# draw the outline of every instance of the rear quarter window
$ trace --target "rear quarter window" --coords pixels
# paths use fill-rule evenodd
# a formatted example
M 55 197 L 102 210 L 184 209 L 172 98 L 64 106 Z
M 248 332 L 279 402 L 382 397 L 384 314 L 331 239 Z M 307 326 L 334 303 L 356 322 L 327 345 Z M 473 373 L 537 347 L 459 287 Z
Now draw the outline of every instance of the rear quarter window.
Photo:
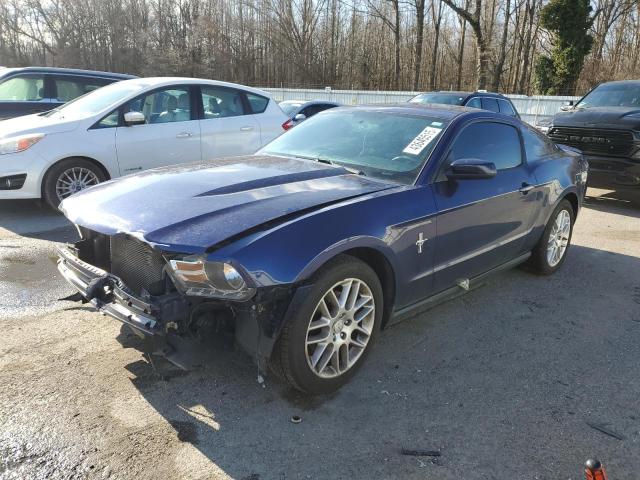
M 525 152 L 528 160 L 534 160 L 551 156 L 557 154 L 559 151 L 557 147 L 544 135 L 531 127 L 523 126 L 521 130 L 523 137 Z
M 264 112 L 268 106 L 269 100 L 268 98 L 256 94 L 250 93 L 245 93 L 250 106 L 252 113 L 256 114 Z
M 498 100 L 500 111 L 500 112 L 510 116 L 514 117 L 518 116 L 515 110 L 509 101 L 500 99 L 502 100 Z

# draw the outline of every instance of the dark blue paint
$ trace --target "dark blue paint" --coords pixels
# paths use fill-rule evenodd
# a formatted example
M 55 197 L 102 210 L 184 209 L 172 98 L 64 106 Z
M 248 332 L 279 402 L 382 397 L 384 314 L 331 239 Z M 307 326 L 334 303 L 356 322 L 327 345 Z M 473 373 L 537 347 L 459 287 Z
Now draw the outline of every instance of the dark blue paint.
M 456 107 L 424 107 L 409 105 L 384 107 L 359 107 L 452 119 L 414 185 L 398 185 L 365 178 L 339 168 L 306 160 L 261 156 L 233 158 L 203 164 L 178 166 L 147 171 L 95 187 L 63 201 L 63 209 L 72 222 L 103 233 L 127 232 L 145 240 L 163 252 L 203 253 L 211 260 L 230 262 L 242 270 L 252 286 L 262 287 L 303 282 L 332 257 L 355 248 L 369 248 L 383 254 L 393 269 L 397 293 L 394 306 L 397 310 L 452 286 L 460 279 L 472 277 L 528 252 L 535 244 L 558 201 L 572 193 L 580 206 L 585 186 L 576 182 L 577 175 L 587 167 L 579 153 L 560 149 L 551 157 L 527 159 L 520 167 L 501 171 L 493 179 L 443 181 L 436 177 L 448 147 L 458 132 L 473 120 L 500 121 L 520 128 L 520 121 L 500 114 Z M 416 243 L 421 232 L 427 240 L 420 255 Z M 518 190 L 524 185 L 535 186 L 524 194 Z

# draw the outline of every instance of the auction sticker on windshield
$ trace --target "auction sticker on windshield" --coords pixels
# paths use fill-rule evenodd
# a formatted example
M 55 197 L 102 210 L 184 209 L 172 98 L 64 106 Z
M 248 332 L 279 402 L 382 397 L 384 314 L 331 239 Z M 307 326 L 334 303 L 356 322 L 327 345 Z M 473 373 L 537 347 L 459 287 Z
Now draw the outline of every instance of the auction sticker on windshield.
M 405 148 L 402 152 L 413 155 L 419 155 L 423 151 L 426 146 L 430 144 L 437 135 L 441 132 L 442 128 L 437 128 L 430 126 L 428 126 L 420 132 Z

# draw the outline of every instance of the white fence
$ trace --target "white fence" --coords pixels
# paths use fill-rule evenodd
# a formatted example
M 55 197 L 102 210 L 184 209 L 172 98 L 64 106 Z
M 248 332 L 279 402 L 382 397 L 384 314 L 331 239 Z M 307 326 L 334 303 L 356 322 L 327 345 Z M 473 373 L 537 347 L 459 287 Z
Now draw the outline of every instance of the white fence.
M 348 105 L 379 103 L 395 103 L 407 101 L 420 92 L 397 91 L 336 90 L 328 89 L 299 89 L 277 88 L 264 88 L 263 90 L 268 91 L 276 101 L 291 100 L 329 100 L 338 102 Z M 581 97 L 565 96 L 539 96 L 505 95 L 511 99 L 523 120 L 535 125 L 540 119 L 549 119 L 558 112 L 565 101 L 571 100 L 576 101 Z

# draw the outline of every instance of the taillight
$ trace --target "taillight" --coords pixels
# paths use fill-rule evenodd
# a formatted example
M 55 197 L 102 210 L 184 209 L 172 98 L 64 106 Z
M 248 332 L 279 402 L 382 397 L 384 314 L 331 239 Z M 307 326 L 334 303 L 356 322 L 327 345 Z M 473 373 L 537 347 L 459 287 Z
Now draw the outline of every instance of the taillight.
M 286 131 L 293 127 L 294 125 L 292 120 L 290 119 L 287 120 L 287 121 L 282 124 L 282 128 Z

